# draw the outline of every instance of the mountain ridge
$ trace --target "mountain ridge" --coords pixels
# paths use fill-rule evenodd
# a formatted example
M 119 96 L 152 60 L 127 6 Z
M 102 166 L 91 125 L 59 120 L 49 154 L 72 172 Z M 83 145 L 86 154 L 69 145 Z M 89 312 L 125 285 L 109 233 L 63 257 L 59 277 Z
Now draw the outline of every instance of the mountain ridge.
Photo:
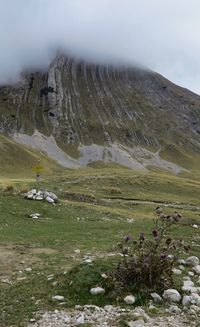
M 0 132 L 17 139 L 16 135 L 34 135 L 36 130 L 45 137 L 53 137 L 59 148 L 72 157 L 79 156 L 80 147 L 95 145 L 105 147 L 111 147 L 116 144 L 127 149 L 128 156 L 133 156 L 131 149 L 141 148 L 151 152 L 155 158 L 155 153 L 163 150 L 169 152 L 173 149 L 198 154 L 200 153 L 200 96 L 188 90 L 175 85 L 157 73 L 147 70 L 131 67 L 118 67 L 106 65 L 89 64 L 83 61 L 77 61 L 60 54 L 52 62 L 47 72 L 25 72 L 20 82 L 12 86 L 0 86 Z M 90 160 L 94 161 L 95 157 Z

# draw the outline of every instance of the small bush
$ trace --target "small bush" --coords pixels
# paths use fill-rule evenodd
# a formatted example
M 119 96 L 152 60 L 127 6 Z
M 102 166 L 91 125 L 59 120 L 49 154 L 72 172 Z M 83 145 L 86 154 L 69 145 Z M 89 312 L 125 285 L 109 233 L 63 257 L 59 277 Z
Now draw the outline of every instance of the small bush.
M 4 192 L 4 193 L 13 194 L 15 190 L 13 185 L 9 185 L 5 187 Z
M 174 286 L 172 269 L 176 264 L 179 254 L 190 249 L 182 240 L 173 240 L 169 235 L 170 230 L 174 225 L 178 224 L 182 216 L 176 212 L 172 215 L 167 216 L 159 212 L 159 214 L 155 220 L 151 235 L 148 239 L 142 231 L 137 240 L 132 238 L 131 236 L 125 236 L 122 241 L 118 244 L 117 249 L 121 252 L 123 259 L 114 270 L 108 273 L 108 288 L 113 290 L 114 295 L 120 295 L 119 296 L 131 291 L 142 294 L 149 293 L 153 291 L 160 292 L 167 288 Z

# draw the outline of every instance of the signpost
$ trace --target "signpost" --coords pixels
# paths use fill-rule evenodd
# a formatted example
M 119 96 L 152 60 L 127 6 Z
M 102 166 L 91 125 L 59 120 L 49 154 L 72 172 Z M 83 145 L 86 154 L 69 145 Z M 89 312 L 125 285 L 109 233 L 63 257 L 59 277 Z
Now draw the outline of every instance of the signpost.
M 35 178 L 36 176 L 36 181 L 39 182 L 41 177 L 41 173 L 43 172 L 44 168 L 41 164 L 39 159 L 37 163 L 33 168 L 33 169 L 36 175 Z

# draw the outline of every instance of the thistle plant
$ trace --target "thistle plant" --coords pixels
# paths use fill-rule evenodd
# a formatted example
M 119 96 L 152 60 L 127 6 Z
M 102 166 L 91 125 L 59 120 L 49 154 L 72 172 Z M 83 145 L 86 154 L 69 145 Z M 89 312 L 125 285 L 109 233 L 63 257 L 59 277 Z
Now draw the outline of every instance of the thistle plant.
M 179 223 L 182 217 L 178 212 L 175 212 L 171 215 L 165 215 L 159 210 L 156 215 L 158 216 L 154 219 L 151 234 L 147 236 L 144 232 L 141 232 L 137 239 L 134 238 L 130 235 L 123 237 L 122 241 L 118 244 L 117 249 L 122 255 L 122 260 L 114 270 L 109 273 L 109 282 L 110 286 L 114 291 L 116 293 L 124 293 L 131 290 L 138 292 L 148 292 L 155 291 L 160 292 L 165 289 L 173 286 L 173 274 L 172 270 L 176 264 L 180 254 L 184 251 L 189 251 L 190 247 L 184 244 L 184 241 L 180 239 L 176 240 L 169 236 L 172 228 Z

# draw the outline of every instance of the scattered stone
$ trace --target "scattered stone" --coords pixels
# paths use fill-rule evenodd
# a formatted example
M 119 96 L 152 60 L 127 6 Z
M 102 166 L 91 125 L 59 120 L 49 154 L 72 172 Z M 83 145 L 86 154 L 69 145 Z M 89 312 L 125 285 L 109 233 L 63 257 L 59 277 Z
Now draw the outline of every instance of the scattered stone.
M 80 249 L 77 249 L 73 251 L 77 254 L 80 254 L 81 250 L 80 252 Z
M 91 259 L 87 258 L 89 259 L 84 259 L 83 263 L 92 263 L 92 259 Z
M 49 203 L 54 203 L 54 200 L 50 197 L 48 196 L 44 199 Z
M 199 258 L 195 256 L 193 256 L 189 257 L 186 261 L 186 264 L 193 267 L 194 266 L 200 265 L 199 264 Z
M 45 200 L 49 203 L 53 204 L 58 201 L 57 195 L 52 192 L 38 190 L 38 192 L 36 189 L 32 189 L 23 195 L 25 199 L 34 200 L 40 201 Z M 30 218 L 37 219 L 39 219 L 35 217 L 38 215 L 34 215 Z
M 107 279 L 109 277 L 104 273 L 102 273 L 101 276 L 102 278 Z
M 179 275 L 182 274 L 182 271 L 178 269 L 174 268 L 173 267 L 172 271 L 175 275 Z
M 169 290 L 165 290 L 163 294 L 164 301 L 165 300 L 169 302 L 179 302 L 181 300 L 181 296 L 177 290 L 173 289 L 167 289 Z
M 84 314 L 80 314 L 82 315 L 77 318 L 76 323 L 78 325 L 86 323 L 85 322 Z
M 190 271 L 188 273 L 189 276 L 193 277 L 194 276 L 194 272 Z
M 181 313 L 181 309 L 177 306 L 173 305 L 171 305 L 169 309 L 166 311 L 169 312 L 171 314 L 180 314 Z
M 96 288 L 91 288 L 90 291 L 91 294 L 94 295 L 102 294 L 106 291 L 102 288 L 100 287 L 94 287 Z
M 197 265 L 192 268 L 192 269 L 196 274 L 200 275 L 200 265 Z
M 136 301 L 136 300 L 135 296 L 131 295 L 129 295 L 125 297 L 124 300 L 125 303 L 131 305 L 135 303 Z
M 183 306 L 187 306 L 192 303 L 193 299 L 193 297 L 191 296 L 185 295 L 182 300 L 182 302 Z
M 185 265 L 186 263 L 186 261 L 182 259 L 180 259 L 176 262 L 181 265 Z
M 145 325 L 144 320 L 140 319 L 139 320 L 133 321 L 128 322 L 127 325 L 129 327 L 144 327 Z
M 35 219 L 39 219 L 41 215 L 38 213 L 33 213 L 29 215 L 30 218 Z
M 58 282 L 56 281 L 55 280 L 52 284 L 53 287 L 57 286 Z
M 195 224 L 191 226 L 194 227 L 192 228 L 198 229 L 198 225 Z
M 151 293 L 151 297 L 152 297 L 154 302 L 157 303 L 162 303 L 163 301 L 162 297 L 158 294 L 156 293 Z
M 56 295 L 54 296 L 52 296 L 52 300 L 55 301 L 63 301 L 64 300 L 64 296 Z

